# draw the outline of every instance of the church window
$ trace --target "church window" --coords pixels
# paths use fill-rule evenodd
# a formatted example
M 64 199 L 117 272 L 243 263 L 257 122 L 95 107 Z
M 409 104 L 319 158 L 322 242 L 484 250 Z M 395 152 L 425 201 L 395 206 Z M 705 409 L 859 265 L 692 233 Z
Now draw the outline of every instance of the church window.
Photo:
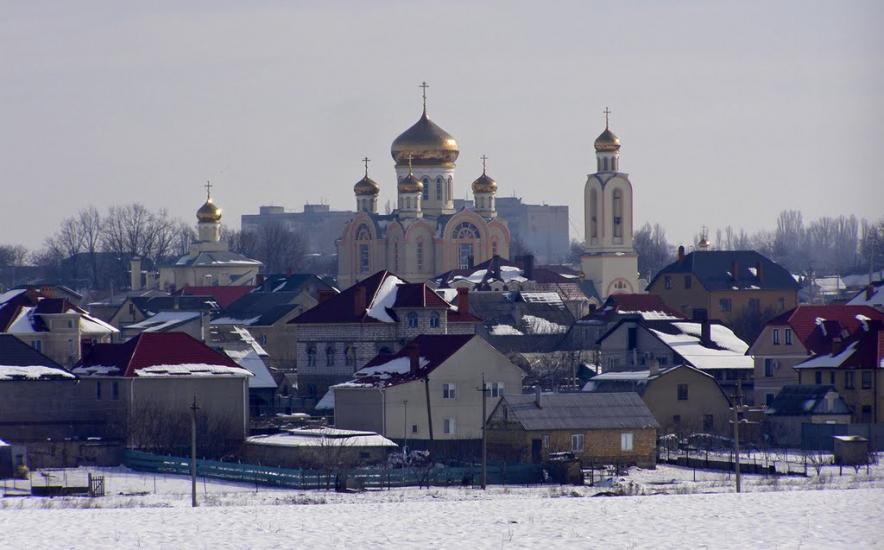
M 498 254 L 498 245 L 496 240 L 493 240 L 492 243 L 492 256 L 497 256 Z
M 424 245 L 423 241 L 417 241 L 416 251 L 417 271 L 422 272 L 424 269 Z
M 317 352 L 315 344 L 310 344 L 307 348 L 307 366 L 316 367 L 316 356 Z
M 370 229 L 364 224 L 359 226 L 356 233 L 356 241 L 363 241 L 370 240 L 371 236 Z
M 429 323 L 430 327 L 435 329 L 440 327 L 440 314 L 437 312 L 433 312 L 430 317 Z
M 336 360 L 335 356 L 336 354 L 334 344 L 329 344 L 326 349 L 326 366 L 334 366 Z
M 591 189 L 590 192 L 590 234 L 591 238 L 597 238 L 598 234 L 598 204 L 597 189 Z
M 603 160 L 603 170 L 606 171 L 608 170 L 608 159 L 606 156 Z
M 423 187 L 422 196 L 423 200 L 427 200 L 430 198 L 429 193 L 429 182 L 427 178 L 424 178 L 423 183 L 424 183 Z
M 449 199 L 453 196 L 452 189 L 452 177 L 449 176 L 447 182 L 447 196 Z
M 459 244 L 458 249 L 458 265 L 459 269 L 466 269 L 471 267 L 473 253 L 472 248 L 473 250 L 472 244 Z
M 414 312 L 409 312 L 406 317 L 407 323 L 408 328 L 418 328 L 418 315 Z
M 467 222 L 463 222 L 454 228 L 452 235 L 452 239 L 477 239 L 481 236 L 477 227 L 471 223 Z
M 437 177 L 436 182 L 436 199 L 440 201 L 443 199 L 443 181 L 441 177 Z
M 356 367 L 356 357 L 355 348 L 352 346 L 347 346 L 345 349 L 345 362 L 346 366 L 352 367 Z
M 359 247 L 359 273 L 366 273 L 370 270 L 369 259 L 369 246 L 366 244 L 360 244 Z
M 613 195 L 613 236 L 619 238 L 623 237 L 623 226 L 622 221 L 623 211 L 623 195 L 621 189 L 615 189 Z

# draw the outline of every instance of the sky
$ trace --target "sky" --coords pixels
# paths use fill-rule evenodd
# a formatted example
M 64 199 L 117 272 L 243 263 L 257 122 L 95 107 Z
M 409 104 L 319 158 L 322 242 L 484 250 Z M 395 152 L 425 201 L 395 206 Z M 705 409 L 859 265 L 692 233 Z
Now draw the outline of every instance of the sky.
M 362 156 L 370 157 L 370 174 L 382 187 L 380 203 L 395 202 L 395 176 L 389 150 L 392 140 L 417 120 L 421 108 L 420 83 L 427 80 L 429 116 L 456 138 L 460 146 L 454 194 L 462 198 L 481 171 L 480 155 L 488 155 L 488 173 L 498 181 L 500 195 L 522 197 L 526 202 L 569 205 L 572 237 L 583 236 L 583 185 L 595 166 L 593 140 L 604 128 L 603 108 L 611 107 L 611 128 L 622 140 L 620 169 L 630 175 L 634 190 L 636 224 L 662 223 L 671 243 L 689 242 L 701 227 L 773 228 L 779 210 L 800 209 L 807 218 L 846 214 L 878 219 L 884 210 L 884 2 L 686 2 L 475 2 L 465 1 L 229 2 L 29 2 L 0 2 L 0 243 L 39 247 L 62 219 L 91 204 L 99 208 L 136 201 L 193 222 L 209 179 L 229 226 L 239 227 L 239 217 L 269 203 L 300 211 L 304 203 L 324 202 L 336 209 L 355 209 L 352 186 L 362 175 Z

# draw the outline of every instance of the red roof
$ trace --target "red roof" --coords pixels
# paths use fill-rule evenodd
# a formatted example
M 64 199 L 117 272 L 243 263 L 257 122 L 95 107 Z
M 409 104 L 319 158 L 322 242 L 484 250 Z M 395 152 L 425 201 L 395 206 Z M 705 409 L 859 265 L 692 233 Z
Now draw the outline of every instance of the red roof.
M 787 326 L 791 328 L 797 338 L 810 353 L 828 353 L 831 349 L 832 338 L 836 336 L 843 337 L 842 332 L 846 330 L 848 335 L 854 335 L 862 326 L 856 316 L 861 315 L 873 320 L 884 320 L 884 313 L 867 306 L 827 305 L 801 305 L 780 315 L 769 321 L 765 326 Z
M 837 344 L 835 348 L 825 352 L 819 353 L 795 366 L 796 369 L 807 368 L 832 368 L 853 369 L 884 368 L 884 333 L 881 320 L 873 320 L 865 323 L 862 328 L 844 341 Z
M 215 351 L 198 340 L 185 333 L 175 332 L 143 333 L 123 343 L 113 344 L 94 344 L 84 350 L 83 357 L 72 370 L 78 374 L 110 374 L 115 376 L 134 377 L 137 370 L 160 365 L 174 365 L 197 364 L 229 367 L 241 370 L 247 375 L 247 370 L 241 367 L 226 355 Z M 96 370 L 100 367 L 117 368 L 117 373 L 101 372 L 107 369 Z
M 255 286 L 246 285 L 242 286 L 186 286 L 180 290 L 180 295 L 201 296 L 211 296 L 214 300 L 222 309 L 226 308 L 231 304 L 256 288 Z
M 399 352 L 390 355 L 384 354 L 376 356 L 357 372 L 353 382 L 388 387 L 423 378 L 446 361 L 472 339 L 480 337 L 473 335 L 419 335 L 404 346 Z M 359 376 L 359 372 L 372 367 L 379 367 L 397 359 L 409 357 L 413 350 L 419 358 L 419 364 L 423 365 L 416 371 L 409 371 L 401 373 L 374 374 L 365 376 Z

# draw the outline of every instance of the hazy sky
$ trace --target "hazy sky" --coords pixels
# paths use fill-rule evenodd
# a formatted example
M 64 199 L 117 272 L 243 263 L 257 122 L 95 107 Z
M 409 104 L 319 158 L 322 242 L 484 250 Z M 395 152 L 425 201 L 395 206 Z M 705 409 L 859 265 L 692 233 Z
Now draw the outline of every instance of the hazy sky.
M 595 166 L 593 141 L 603 128 L 603 107 L 612 108 L 612 129 L 622 138 L 621 167 L 634 182 L 636 223 L 662 222 L 672 243 L 689 239 L 702 226 L 772 227 L 779 210 L 798 207 L 809 217 L 846 214 L 878 218 L 884 209 L 884 2 L 486 2 L 147 2 L 28 2 L 0 2 L 0 240 L 37 247 L 62 218 L 91 203 L 99 207 L 137 201 L 191 221 L 203 198 L 205 179 L 212 179 L 227 224 L 239 227 L 239 216 L 271 203 L 299 210 L 305 202 L 329 202 L 333 208 L 354 209 L 352 186 L 362 175 L 361 157 L 369 155 L 371 176 L 382 185 L 381 204 L 396 197 L 390 143 L 420 115 L 420 81 L 429 81 L 429 115 L 457 139 L 461 149 L 455 182 L 456 196 L 462 197 L 481 170 L 480 155 L 488 154 L 488 169 L 504 195 L 570 207 L 572 236 L 583 235 L 583 185 Z

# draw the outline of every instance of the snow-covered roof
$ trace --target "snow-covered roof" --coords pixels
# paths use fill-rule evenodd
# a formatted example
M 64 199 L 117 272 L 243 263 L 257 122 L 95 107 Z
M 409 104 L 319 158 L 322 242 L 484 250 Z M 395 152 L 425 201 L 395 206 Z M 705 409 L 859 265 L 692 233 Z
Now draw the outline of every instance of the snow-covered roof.
M 355 377 L 358 381 L 359 377 L 376 376 L 380 378 L 388 378 L 392 375 L 401 374 L 405 374 L 409 372 L 411 366 L 409 357 L 398 357 L 381 364 L 363 368 L 355 373 Z M 429 362 L 425 357 L 419 357 L 419 364 L 420 368 L 424 368 Z
M 18 334 L 24 334 L 40 332 L 46 332 L 47 330 L 44 325 L 36 322 L 35 316 L 40 315 L 36 311 L 38 306 L 25 306 L 20 309 L 18 314 L 12 321 L 7 329 L 7 333 Z M 76 313 L 79 317 L 78 321 L 81 333 L 85 336 L 100 336 L 112 334 L 119 332 L 115 327 L 96 318 L 75 309 L 69 309 L 64 313 Z
M 26 292 L 28 289 L 13 289 L 2 293 L 0 293 L 0 305 L 1 305 L 15 297 Z
M 249 380 L 249 387 L 253 389 L 266 389 L 270 388 L 274 389 L 278 387 L 264 361 L 254 349 L 239 350 L 223 349 L 224 353 L 233 360 L 240 366 L 248 370 L 253 375 Z
M 817 355 L 794 366 L 795 369 L 816 368 L 837 368 L 853 354 L 857 347 L 858 341 L 853 341 L 840 352 L 835 354 L 830 353 Z
M 197 319 L 201 316 L 201 312 L 187 311 L 161 311 L 155 315 L 145 319 L 140 322 L 126 326 L 125 328 L 140 330 L 146 332 L 161 332 L 169 329 L 186 322 Z
M 693 322 L 672 322 L 668 324 L 679 330 L 679 334 L 674 334 L 653 328 L 648 329 L 674 351 L 694 366 L 702 370 L 731 369 L 754 369 L 754 359 L 750 356 L 745 355 L 748 345 L 738 337 L 728 328 L 719 324 L 711 324 L 710 329 L 711 345 L 702 345 L 701 340 L 701 323 Z
M 568 327 L 567 326 L 555 323 L 541 317 L 530 315 L 523 315 L 521 321 L 525 328 L 525 332 L 535 335 L 562 334 L 568 331 Z
M 315 429 L 294 429 L 281 433 L 252 436 L 245 441 L 249 444 L 290 447 L 399 447 L 394 442 L 381 435 L 374 432 L 346 430 L 331 428 L 317 428 Z
M 504 324 L 492 325 L 489 330 L 492 335 L 499 336 L 522 336 L 525 334 L 516 328 L 510 325 Z
M 391 309 L 396 302 L 397 294 L 397 286 L 406 283 L 394 275 L 386 276 L 379 287 L 367 309 L 367 315 L 380 321 L 392 323 L 395 320 L 388 314 L 387 309 Z
M 238 325 L 247 326 L 252 324 L 256 322 L 260 319 L 260 316 L 249 318 L 239 318 L 229 317 L 225 316 L 214 319 L 210 321 L 210 325 Z
M 0 380 L 14 380 L 18 379 L 29 380 L 37 380 L 49 378 L 75 378 L 74 375 L 64 370 L 51 367 L 41 366 L 16 366 L 0 365 Z
M 201 363 L 183 363 L 185 364 L 165 365 L 154 365 L 140 368 L 135 371 L 136 376 L 141 377 L 155 377 L 180 375 L 201 376 L 226 375 L 243 377 L 244 376 L 255 376 L 243 368 L 221 365 L 217 365 Z

